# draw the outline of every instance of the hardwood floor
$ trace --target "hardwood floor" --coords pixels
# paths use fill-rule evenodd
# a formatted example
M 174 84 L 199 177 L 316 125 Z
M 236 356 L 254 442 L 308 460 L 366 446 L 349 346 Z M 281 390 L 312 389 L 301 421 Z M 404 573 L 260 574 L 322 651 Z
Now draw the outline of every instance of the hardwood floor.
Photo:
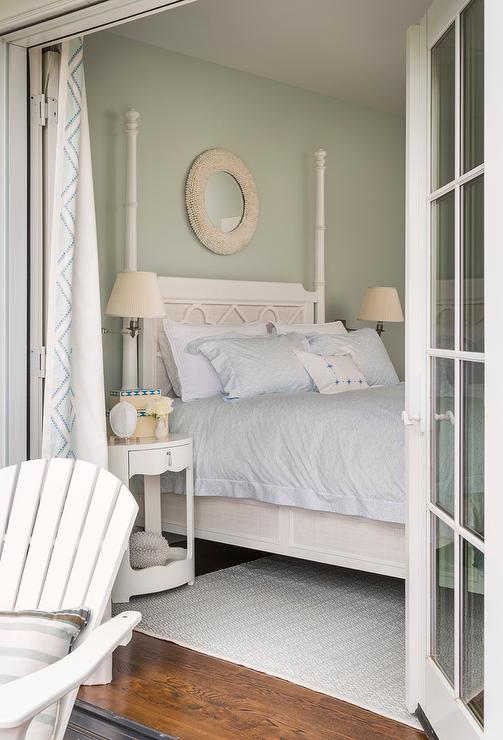
M 425 740 L 423 733 L 355 706 L 268 675 L 204 655 L 168 642 L 135 633 L 129 646 L 117 648 L 114 657 L 114 682 L 106 687 L 82 687 L 78 696 L 85 701 L 184 740 L 257 740 L 305 738 L 315 740 Z M 197 542 L 197 572 L 206 572 L 257 557 L 257 553 Z

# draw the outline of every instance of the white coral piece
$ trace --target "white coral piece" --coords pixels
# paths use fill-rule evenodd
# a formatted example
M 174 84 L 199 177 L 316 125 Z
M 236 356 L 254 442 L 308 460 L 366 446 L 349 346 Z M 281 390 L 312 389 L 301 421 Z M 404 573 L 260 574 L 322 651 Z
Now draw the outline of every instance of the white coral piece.
M 180 560 L 186 558 L 186 549 L 179 547 L 171 547 L 165 538 L 160 534 L 143 531 L 137 531 L 132 534 L 130 538 L 130 559 L 131 567 L 135 569 L 141 569 L 154 566 L 164 566 L 168 561 L 175 560 Z

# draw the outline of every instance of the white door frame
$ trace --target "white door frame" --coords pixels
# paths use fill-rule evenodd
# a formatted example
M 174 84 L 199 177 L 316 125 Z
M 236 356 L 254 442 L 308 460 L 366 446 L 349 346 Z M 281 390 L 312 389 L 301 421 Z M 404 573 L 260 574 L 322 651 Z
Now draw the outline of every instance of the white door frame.
M 502 244 L 503 90 L 501 75 L 503 68 L 503 3 L 499 0 L 485 0 L 485 299 L 486 303 L 485 332 L 485 661 L 485 706 L 484 737 L 490 740 L 501 740 L 501 698 L 503 651 L 501 620 L 503 613 L 503 538 L 502 534 L 503 506 L 502 483 L 503 394 L 501 384 L 501 369 L 503 365 L 503 248 Z M 407 299 L 408 325 L 406 341 L 408 383 L 406 409 L 411 419 L 426 419 L 426 382 L 425 354 L 427 326 L 425 321 L 428 280 L 426 265 L 427 226 L 428 116 L 426 112 L 429 93 L 427 65 L 424 50 L 429 45 L 426 16 L 420 25 L 409 28 L 407 54 L 407 228 Z M 423 704 L 425 693 L 424 681 L 427 649 L 427 609 L 425 605 L 428 555 L 426 532 L 426 449 L 419 422 L 407 426 L 408 444 L 408 481 L 421 476 L 423 495 L 409 496 L 408 541 L 410 568 L 408 581 L 407 630 L 408 670 L 407 704 L 410 711 Z M 450 7 L 445 1 L 433 3 L 430 9 L 436 27 L 447 24 L 459 0 L 451 0 Z M 410 491 L 418 491 L 419 487 L 410 486 Z
M 503 519 L 502 462 L 503 396 L 501 385 L 501 369 L 503 365 L 502 323 L 503 315 L 502 177 L 503 171 L 503 96 L 502 81 L 503 59 L 503 3 L 499 0 L 486 0 L 485 11 L 485 210 L 485 288 L 486 304 L 485 333 L 485 354 L 486 358 L 485 381 L 486 404 L 485 409 L 485 472 L 486 484 L 485 507 L 485 586 L 486 590 L 485 603 L 485 736 L 490 740 L 501 739 L 501 696 L 503 657 L 503 638 L 501 626 L 503 611 L 503 546 L 502 525 Z
M 406 161 L 406 314 L 407 318 L 405 343 L 406 373 L 405 410 L 412 423 L 405 426 L 407 457 L 406 461 L 407 479 L 407 539 L 409 563 L 422 563 L 422 567 L 409 568 L 406 584 L 407 683 L 406 700 L 408 711 L 413 712 L 424 703 L 424 648 L 427 631 L 427 613 L 423 598 L 426 592 L 427 576 L 424 544 L 426 540 L 427 522 L 424 497 L 417 492 L 426 490 L 426 455 L 424 431 L 424 422 L 426 418 L 426 392 L 427 364 L 424 350 L 427 340 L 427 327 L 424 296 L 428 278 L 425 257 L 427 245 L 427 214 L 426 205 L 427 173 L 427 118 L 424 113 L 423 103 L 427 98 L 428 75 L 424 56 L 421 52 L 426 43 L 426 16 L 420 24 L 409 28 L 407 36 Z
M 5 18 L 0 17 L 0 467 L 23 460 L 39 450 L 42 397 L 42 379 L 37 376 L 38 357 L 35 348 L 43 345 L 41 263 L 43 256 L 41 232 L 42 205 L 40 187 L 29 194 L 28 171 L 28 141 L 31 149 L 30 170 L 33 181 L 41 184 L 42 144 L 41 132 L 31 124 L 27 99 L 28 81 L 31 93 L 36 93 L 41 84 L 41 61 L 36 49 L 62 39 L 105 29 L 129 20 L 191 3 L 197 0 L 104 0 L 97 4 L 82 6 L 82 0 L 55 0 L 51 6 Z M 31 75 L 28 69 L 27 49 L 31 49 Z M 30 363 L 30 324 L 32 332 L 31 343 L 34 350 Z M 33 419 L 33 429 L 29 430 L 29 417 Z
M 28 26 L 22 14 L 17 20 L 11 18 L 5 23 L 3 28 L 0 20 L 0 35 L 9 43 L 13 43 L 19 46 L 32 47 L 56 43 L 63 40 L 112 27 L 132 20 L 162 12 L 170 7 L 177 7 L 189 4 L 198 0 L 103 0 L 97 4 L 89 5 L 67 12 L 58 11 L 53 18 L 47 18 L 47 11 L 32 12 Z M 23 28 L 13 31 L 8 31 L 12 26 L 24 22 Z M 61 5 L 78 5 L 78 3 L 66 1 Z
M 7 44 L 0 39 L 0 467 L 26 459 L 27 451 L 27 382 L 28 368 L 27 347 L 28 307 L 28 237 L 27 233 L 28 215 L 27 207 L 28 193 L 27 170 L 28 153 L 27 146 L 27 50 L 14 44 Z

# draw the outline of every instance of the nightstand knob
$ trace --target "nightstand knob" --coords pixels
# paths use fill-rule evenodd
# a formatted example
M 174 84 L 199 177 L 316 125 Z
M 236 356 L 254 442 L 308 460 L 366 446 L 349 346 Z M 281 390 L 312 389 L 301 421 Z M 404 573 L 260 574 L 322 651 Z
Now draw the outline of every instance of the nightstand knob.
M 171 456 L 171 451 L 169 450 L 167 450 L 168 465 L 172 466 L 171 465 L 172 463 Z

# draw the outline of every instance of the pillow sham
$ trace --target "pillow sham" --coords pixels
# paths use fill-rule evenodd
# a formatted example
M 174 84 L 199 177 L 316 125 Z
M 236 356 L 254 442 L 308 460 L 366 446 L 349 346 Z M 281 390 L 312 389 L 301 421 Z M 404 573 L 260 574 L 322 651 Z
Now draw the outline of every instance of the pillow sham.
M 334 394 L 352 390 L 357 390 L 369 388 L 363 374 L 349 354 L 331 355 L 320 355 L 307 352 L 296 351 L 297 356 L 313 380 L 320 394 Z
M 309 375 L 294 353 L 295 350 L 309 352 L 309 342 L 300 334 L 291 333 L 277 336 L 238 336 L 195 340 L 188 345 L 188 352 L 200 352 L 209 360 L 219 377 L 224 391 L 229 398 L 243 398 L 272 393 L 292 393 L 313 390 L 313 385 Z
M 66 656 L 70 651 L 75 640 L 88 621 L 89 611 L 84 609 L 51 612 L 33 611 L 0 611 L 0 685 L 7 683 L 30 674 L 47 666 Z M 27 740 L 46 740 L 52 739 L 57 716 L 58 703 L 56 702 L 34 717 L 28 728 L 26 736 Z
M 202 337 L 206 338 L 228 334 L 259 335 L 266 335 L 266 324 L 261 322 L 232 326 L 192 325 L 179 323 L 168 319 L 163 319 L 163 326 L 167 342 L 160 341 L 159 346 L 163 361 L 175 394 L 184 401 L 212 397 L 223 393 L 222 385 L 217 374 L 208 359 L 202 354 L 192 354 L 186 351 L 186 347 L 191 341 Z
M 344 335 L 312 334 L 308 336 L 311 352 L 322 355 L 351 354 L 356 364 L 361 369 L 369 386 L 380 385 L 390 385 L 397 384 L 399 380 L 395 370 L 383 343 L 375 330 L 368 328 L 364 328 Z
M 307 335 L 320 333 L 321 335 L 326 333 L 335 335 L 348 333 L 342 321 L 336 321 L 334 322 L 316 324 L 285 324 L 270 322 L 267 325 L 269 334 L 287 334 L 285 333 L 295 332 Z

